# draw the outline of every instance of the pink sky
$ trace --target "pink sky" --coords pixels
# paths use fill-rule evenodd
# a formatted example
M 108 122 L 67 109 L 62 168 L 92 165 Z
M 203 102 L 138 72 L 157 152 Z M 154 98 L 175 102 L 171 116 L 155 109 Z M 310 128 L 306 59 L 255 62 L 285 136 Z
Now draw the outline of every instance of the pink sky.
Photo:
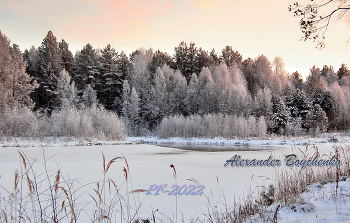
M 321 51 L 315 48 L 315 43 L 299 41 L 302 36 L 298 24 L 299 19 L 294 17 L 286 8 L 296 0 L 179 0 L 175 1 L 163 0 L 65 0 L 58 1 L 45 0 L 2 0 L 0 11 L 0 30 L 9 37 L 14 43 L 19 44 L 22 50 L 33 45 L 38 47 L 50 29 L 59 40 L 64 39 L 68 42 L 73 53 L 77 50 L 81 50 L 85 44 L 89 43 L 96 48 L 103 48 L 109 43 L 119 51 L 123 50 L 128 54 L 140 47 L 158 49 L 173 54 L 174 48 L 182 41 L 195 42 L 197 46 L 209 50 L 213 48 L 219 53 L 227 44 L 242 54 L 244 59 L 250 57 L 254 58 L 261 54 L 265 54 L 271 61 L 276 56 L 282 56 L 286 63 L 286 69 L 290 72 L 297 70 L 305 77 L 313 65 L 320 67 L 324 65 L 331 65 L 337 70 L 343 62 L 349 65 L 350 59 L 348 39 L 350 36 L 350 31 L 347 24 L 343 21 L 332 21 L 326 37 L 326 49 Z M 310 0 L 302 0 L 298 3 L 308 3 Z

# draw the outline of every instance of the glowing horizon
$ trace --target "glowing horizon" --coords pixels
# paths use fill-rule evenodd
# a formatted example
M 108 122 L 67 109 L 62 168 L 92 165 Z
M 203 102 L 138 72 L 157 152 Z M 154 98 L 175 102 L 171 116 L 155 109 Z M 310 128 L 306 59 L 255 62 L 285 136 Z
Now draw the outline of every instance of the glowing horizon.
M 188 1 L 182 0 L 175 1 L 169 0 L 64 0 L 59 2 L 43 0 L 34 0 L 30 2 L 21 0 L 11 1 L 5 0 L 0 10 L 1 32 L 7 36 L 23 50 L 32 46 L 38 47 L 50 29 L 59 40 L 63 39 L 70 44 L 70 50 L 74 53 L 89 42 L 94 48 L 104 48 L 109 42 L 118 52 L 123 51 L 128 54 L 141 47 L 164 51 L 172 55 L 176 46 L 183 41 L 196 43 L 196 46 L 209 51 L 214 48 L 218 53 L 227 45 L 241 53 L 244 59 L 249 57 L 254 58 L 262 54 L 266 55 L 271 61 L 276 56 L 282 56 L 286 64 L 286 68 L 289 73 L 297 71 L 305 77 L 313 65 L 320 68 L 324 65 L 333 66 L 336 72 L 342 63 L 349 64 L 348 40 L 350 32 L 345 21 L 333 21 L 326 35 L 326 48 L 322 50 L 315 49 L 316 43 L 299 41 L 302 36 L 298 24 L 299 18 L 294 18 L 287 8 L 294 0 L 270 1 L 244 0 L 192 0 Z M 299 3 L 308 3 L 308 0 L 303 0 Z

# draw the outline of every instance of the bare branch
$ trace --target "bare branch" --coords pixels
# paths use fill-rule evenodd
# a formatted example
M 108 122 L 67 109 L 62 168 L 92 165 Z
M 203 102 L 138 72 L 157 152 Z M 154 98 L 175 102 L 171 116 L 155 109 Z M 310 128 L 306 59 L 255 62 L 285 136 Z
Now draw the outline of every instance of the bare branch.
M 304 35 L 302 38 L 303 41 L 312 40 L 317 43 L 317 48 L 323 49 L 325 45 L 324 41 L 326 33 L 330 24 L 331 19 L 338 13 L 338 20 L 344 17 L 348 13 L 350 9 L 350 5 L 346 5 L 345 3 L 350 1 L 344 1 L 339 5 L 335 9 L 324 16 L 320 15 L 322 13 L 321 10 L 324 6 L 328 5 L 333 2 L 337 2 L 334 0 L 330 0 L 322 4 L 318 4 L 316 3 L 303 6 L 296 2 L 288 7 L 288 10 L 293 13 L 295 17 L 301 17 L 299 25 L 301 30 Z M 310 0 L 313 2 L 315 0 Z

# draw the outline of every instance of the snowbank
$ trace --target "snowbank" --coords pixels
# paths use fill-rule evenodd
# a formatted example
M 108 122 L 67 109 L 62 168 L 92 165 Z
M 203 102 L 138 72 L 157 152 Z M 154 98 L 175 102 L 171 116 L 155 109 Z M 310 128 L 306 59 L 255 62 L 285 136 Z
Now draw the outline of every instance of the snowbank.
M 262 216 L 258 214 L 247 220 L 246 222 L 264 222 L 273 221 L 277 208 L 280 207 L 277 213 L 277 222 L 282 223 L 286 222 L 291 223 L 310 222 L 308 223 L 317 222 L 350 222 L 350 209 L 349 205 L 350 201 L 350 178 L 346 179 L 345 178 L 339 182 L 337 193 L 336 190 L 336 182 L 332 182 L 325 184 L 319 182 L 308 187 L 306 192 L 303 193 L 291 203 L 285 204 L 277 202 L 267 208 L 267 214 Z
M 163 139 L 155 137 L 128 137 L 128 141 L 135 143 L 145 144 L 164 145 L 186 144 L 195 145 L 223 145 L 227 146 L 246 145 L 299 145 L 303 146 L 308 145 L 317 145 L 317 144 L 333 142 L 335 140 L 339 143 L 350 143 L 350 136 L 343 136 L 338 133 L 332 134 L 325 134 L 320 137 L 284 137 L 280 136 L 272 137 L 261 139 L 254 137 L 250 137 L 245 139 L 241 139 L 209 138 L 175 138 Z

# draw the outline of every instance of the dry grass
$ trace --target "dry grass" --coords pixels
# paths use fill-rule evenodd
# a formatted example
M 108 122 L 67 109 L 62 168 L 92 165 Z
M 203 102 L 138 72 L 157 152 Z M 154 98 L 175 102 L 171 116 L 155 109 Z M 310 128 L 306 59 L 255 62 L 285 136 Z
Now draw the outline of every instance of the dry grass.
M 307 167 L 301 171 L 301 167 L 296 167 L 289 169 L 282 169 L 276 174 L 274 183 L 268 186 L 261 186 L 259 191 L 248 191 L 247 195 L 239 197 L 231 204 L 223 203 L 223 208 L 218 209 L 213 203 L 213 199 L 207 198 L 209 203 L 207 212 L 202 214 L 206 217 L 201 222 L 223 223 L 244 222 L 248 222 L 251 217 L 255 215 L 259 215 L 261 221 L 266 222 L 277 222 L 277 218 L 278 210 L 283 206 L 288 206 L 300 201 L 299 195 L 307 190 L 307 187 L 318 182 L 325 184 L 329 182 L 336 181 L 335 195 L 337 192 L 337 186 L 340 178 L 350 176 L 350 145 L 334 145 L 334 151 L 330 154 L 320 154 L 318 148 L 314 146 L 310 148 L 306 146 L 305 150 L 293 148 L 294 152 L 305 159 L 312 159 L 316 154 L 321 155 L 323 159 L 330 159 L 334 154 L 341 162 L 341 166 L 335 167 Z M 252 196 L 257 193 L 260 196 Z
M 88 202 L 78 200 L 83 197 L 85 192 L 81 192 L 86 185 L 81 186 L 79 182 L 75 180 L 69 180 L 64 177 L 59 169 L 55 171 L 47 169 L 47 159 L 43 148 L 43 161 L 29 159 L 21 149 L 19 152 L 21 163 L 20 170 L 15 170 L 14 176 L 13 191 L 6 189 L 0 185 L 0 222 L 77 222 L 82 212 L 88 213 L 91 222 L 128 222 L 139 221 L 138 216 L 138 211 L 141 205 L 135 201 L 132 206 L 129 201 L 129 196 L 134 196 L 138 193 L 143 193 L 147 191 L 143 189 L 132 189 L 129 193 L 128 188 L 131 183 L 129 166 L 125 157 L 117 157 L 110 159 L 107 164 L 104 154 L 102 152 L 102 180 L 96 183 L 96 187 L 92 189 L 94 194 L 87 193 L 92 199 Z M 124 174 L 124 182 L 117 182 L 109 177 L 109 171 L 118 159 L 124 160 L 125 165 L 122 169 L 122 174 Z M 44 168 L 45 172 L 41 173 L 36 172 L 35 167 L 39 167 L 41 164 Z M 125 195 L 119 192 L 125 189 Z

